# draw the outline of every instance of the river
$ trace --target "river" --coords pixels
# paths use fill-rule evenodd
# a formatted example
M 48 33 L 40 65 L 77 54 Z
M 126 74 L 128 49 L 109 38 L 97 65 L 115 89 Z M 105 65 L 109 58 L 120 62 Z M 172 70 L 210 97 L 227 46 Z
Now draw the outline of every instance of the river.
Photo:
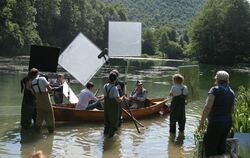
M 20 116 L 22 96 L 20 92 L 20 80 L 24 75 L 24 73 L 18 72 L 7 72 L 5 71 L 0 73 L 0 118 L 1 122 L 0 127 L 0 157 L 28 157 L 34 150 L 41 150 L 49 157 L 103 157 L 107 158 L 114 157 L 120 157 L 127 158 L 135 157 L 184 158 L 193 157 L 195 152 L 195 143 L 193 138 L 193 134 L 197 127 L 208 89 L 213 85 L 213 77 L 216 71 L 220 69 L 224 69 L 230 71 L 230 83 L 235 91 L 240 84 L 250 88 L 250 73 L 245 69 L 236 69 L 202 65 L 200 68 L 200 99 L 189 103 L 186 107 L 186 114 L 187 116 L 186 127 L 184 135 L 178 134 L 169 136 L 169 119 L 168 115 L 161 116 L 158 114 L 149 118 L 146 118 L 140 121 L 145 127 L 140 129 L 142 133 L 138 133 L 132 122 L 124 122 L 116 135 L 112 138 L 105 138 L 103 134 L 103 124 L 87 123 L 64 123 L 56 124 L 56 129 L 54 134 L 48 134 L 45 128 L 41 134 L 36 134 L 31 131 L 24 132 L 20 132 Z M 155 61 L 155 62 L 144 62 L 142 63 L 132 63 L 129 67 L 127 76 L 128 80 L 128 92 L 131 92 L 134 87 L 136 80 L 142 80 L 145 88 L 149 91 L 149 97 L 162 97 L 167 98 L 172 83 L 171 76 L 177 72 L 177 66 L 183 63 L 172 63 Z M 101 88 L 106 81 L 108 68 L 104 66 L 92 80 L 95 84 L 95 89 Z M 77 96 L 83 87 L 77 82 L 72 79 L 70 84 Z M 121 77 L 123 77 L 124 69 L 119 62 L 114 62 L 114 67 L 120 69 L 122 73 Z

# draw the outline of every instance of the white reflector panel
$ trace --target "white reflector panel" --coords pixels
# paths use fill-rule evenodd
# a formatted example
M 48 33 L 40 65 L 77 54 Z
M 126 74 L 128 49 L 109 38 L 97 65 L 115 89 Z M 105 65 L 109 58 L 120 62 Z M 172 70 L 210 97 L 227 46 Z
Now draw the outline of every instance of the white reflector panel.
M 67 83 L 68 82 L 64 82 L 63 85 L 63 92 L 64 96 L 68 99 L 70 103 L 78 103 L 79 100 L 75 94 L 72 90 Z
M 141 56 L 141 23 L 135 22 L 109 22 L 109 55 L 110 57 L 114 57 L 123 56 L 123 57 L 128 56 Z
M 76 79 L 83 85 L 85 85 L 95 74 L 102 66 L 105 62 L 104 58 L 98 59 L 98 57 L 97 57 L 101 52 L 101 50 L 97 47 L 86 37 L 81 33 L 78 34 L 78 35 L 72 42 L 63 52 L 59 57 L 59 65 L 60 65 L 67 71 Z

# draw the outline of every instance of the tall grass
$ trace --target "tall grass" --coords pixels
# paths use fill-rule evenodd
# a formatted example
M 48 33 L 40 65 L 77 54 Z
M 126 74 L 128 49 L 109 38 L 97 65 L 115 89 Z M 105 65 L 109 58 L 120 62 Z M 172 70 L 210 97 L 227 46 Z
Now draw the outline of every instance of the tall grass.
M 248 91 L 242 86 L 240 87 L 239 87 L 237 95 L 235 101 L 235 110 L 233 114 L 233 128 L 234 132 L 250 133 L 250 91 Z
M 233 119 L 233 131 L 236 132 L 246 133 L 250 133 L 250 91 L 246 90 L 243 86 L 238 87 L 238 91 L 235 100 L 235 109 L 232 115 Z M 206 127 L 204 129 L 200 131 L 196 130 L 194 134 L 194 137 L 196 143 L 199 140 L 203 139 Z M 205 126 L 207 126 L 207 122 L 206 121 Z

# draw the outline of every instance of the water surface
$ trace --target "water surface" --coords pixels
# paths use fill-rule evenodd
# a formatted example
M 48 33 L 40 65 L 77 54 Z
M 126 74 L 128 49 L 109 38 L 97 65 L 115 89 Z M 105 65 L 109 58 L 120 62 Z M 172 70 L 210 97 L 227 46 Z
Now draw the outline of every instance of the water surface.
M 209 87 L 213 85 L 213 75 L 217 69 L 216 67 L 210 68 L 202 66 L 200 78 L 200 100 L 189 103 L 186 108 L 187 119 L 186 128 L 184 135 L 178 133 L 175 135 L 169 135 L 169 119 L 168 115 L 161 116 L 157 115 L 141 120 L 145 128 L 140 128 L 141 132 L 139 135 L 132 122 L 125 122 L 116 135 L 112 138 L 105 138 L 103 134 L 103 124 L 85 123 L 76 123 L 56 124 L 56 129 L 54 134 L 49 135 L 45 128 L 41 134 L 35 134 L 32 130 L 24 132 L 20 132 L 20 114 L 22 95 L 20 92 L 20 79 L 25 75 L 22 73 L 0 73 L 0 85 L 1 89 L 0 94 L 0 157 L 28 157 L 34 150 L 42 150 L 49 157 L 125 157 L 160 157 L 164 158 L 168 157 L 172 158 L 193 157 L 194 153 L 195 145 L 193 134 L 197 127 L 204 101 Z M 171 86 L 171 75 L 178 71 L 174 65 L 163 63 L 145 63 L 139 64 L 139 66 L 131 65 L 128 72 L 128 91 L 131 92 L 134 87 L 135 81 L 139 79 L 143 81 L 145 86 L 149 92 L 149 97 L 167 97 Z M 235 88 L 242 84 L 250 88 L 249 72 L 243 72 L 239 70 L 230 71 L 231 77 L 231 86 Z M 106 67 L 97 74 L 93 80 L 95 84 L 95 89 L 101 88 L 106 81 L 107 73 L 110 70 Z M 71 86 L 77 95 L 83 87 L 79 83 L 72 81 Z M 121 67 L 117 64 L 121 72 L 125 72 L 124 67 Z

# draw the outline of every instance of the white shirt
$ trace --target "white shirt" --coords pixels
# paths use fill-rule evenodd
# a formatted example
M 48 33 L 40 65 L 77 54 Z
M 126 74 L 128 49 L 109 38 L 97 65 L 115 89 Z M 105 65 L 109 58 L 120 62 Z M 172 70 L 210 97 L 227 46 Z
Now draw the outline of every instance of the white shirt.
M 41 92 L 48 92 L 47 85 L 48 87 L 49 83 L 46 79 L 45 77 L 41 77 L 37 76 L 36 78 L 32 80 L 32 86 L 35 92 L 35 93 L 39 93 L 38 85 L 36 85 L 39 78 L 39 85 Z
M 180 84 L 174 84 L 171 88 L 170 92 L 172 95 L 173 96 L 178 96 L 182 94 L 182 88 L 183 90 L 183 95 L 188 95 L 188 89 L 186 85 Z
M 92 92 L 88 89 L 87 88 L 83 89 L 80 93 L 79 100 L 76 106 L 76 109 L 83 110 L 85 110 L 87 107 L 89 103 L 89 101 L 94 100 L 94 101 L 98 101 L 98 99 L 94 96 L 93 92 Z

